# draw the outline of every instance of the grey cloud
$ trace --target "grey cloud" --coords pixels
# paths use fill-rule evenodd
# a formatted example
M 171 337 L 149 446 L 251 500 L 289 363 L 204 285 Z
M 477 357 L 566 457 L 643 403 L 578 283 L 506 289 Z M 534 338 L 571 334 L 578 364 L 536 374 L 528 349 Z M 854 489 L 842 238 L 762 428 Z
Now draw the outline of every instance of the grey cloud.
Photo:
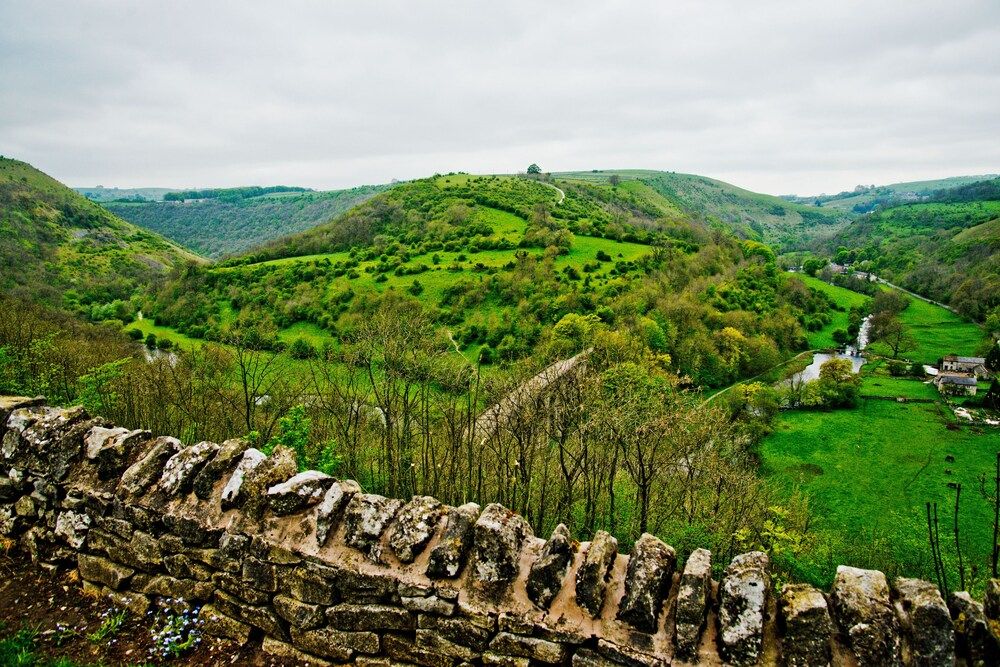
M 0 2 L 0 153 L 28 160 L 70 184 L 195 186 L 280 183 L 336 187 L 457 170 L 505 173 L 537 160 L 546 170 L 639 167 L 703 173 L 770 193 L 835 191 L 855 184 L 1000 171 L 1000 5 L 993 0 L 857 2 L 484 2 L 242 3 L 26 2 Z

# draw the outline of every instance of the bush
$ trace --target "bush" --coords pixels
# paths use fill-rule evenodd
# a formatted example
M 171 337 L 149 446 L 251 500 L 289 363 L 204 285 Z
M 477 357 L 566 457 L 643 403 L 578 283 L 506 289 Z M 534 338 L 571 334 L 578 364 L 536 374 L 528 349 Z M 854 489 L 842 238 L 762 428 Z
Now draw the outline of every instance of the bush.
M 289 354 L 292 358 L 302 360 L 315 358 L 317 353 L 313 345 L 305 339 L 300 337 L 294 340 L 288 349 Z
M 157 338 L 155 334 L 151 332 L 146 336 L 145 340 L 145 344 L 147 348 L 152 349 L 156 349 L 157 345 Z
M 494 359 L 495 355 L 493 349 L 489 345 L 485 345 L 480 349 L 479 356 L 479 364 L 484 365 L 489 365 L 494 363 Z
M 612 257 L 606 252 L 602 250 L 597 250 L 596 257 L 597 261 L 601 262 L 605 262 L 612 261 Z
M 160 338 L 156 343 L 157 349 L 165 351 L 169 350 L 173 348 L 173 343 L 170 339 L 164 338 Z
M 904 362 L 897 360 L 891 360 L 888 364 L 888 370 L 890 375 L 894 377 L 902 377 L 907 375 L 910 370 Z
M 133 328 L 134 329 L 128 329 L 126 333 L 129 338 L 134 341 L 139 341 L 143 339 L 143 334 L 141 330 Z

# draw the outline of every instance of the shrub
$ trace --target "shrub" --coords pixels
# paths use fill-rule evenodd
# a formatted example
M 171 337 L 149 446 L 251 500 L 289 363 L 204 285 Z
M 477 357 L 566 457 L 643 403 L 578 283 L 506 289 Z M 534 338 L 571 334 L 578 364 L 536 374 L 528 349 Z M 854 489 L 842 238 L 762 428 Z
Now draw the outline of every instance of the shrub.
M 145 344 L 147 348 L 152 349 L 156 349 L 157 345 L 157 338 L 155 333 L 150 332 L 145 339 Z
M 479 364 L 484 365 L 489 365 L 494 363 L 494 359 L 495 355 L 493 349 L 489 345 L 485 345 L 480 349 L 479 356 Z
M 289 353 L 292 358 L 302 360 L 316 358 L 316 350 L 312 344 L 304 338 L 301 337 L 294 340 L 288 349 Z
M 134 328 L 133 329 L 129 329 L 126 333 L 129 338 L 134 341 L 142 340 L 143 336 L 142 331 L 138 329 Z
M 894 377 L 902 377 L 908 374 L 909 369 L 905 363 L 899 360 L 890 360 L 887 367 L 890 375 Z

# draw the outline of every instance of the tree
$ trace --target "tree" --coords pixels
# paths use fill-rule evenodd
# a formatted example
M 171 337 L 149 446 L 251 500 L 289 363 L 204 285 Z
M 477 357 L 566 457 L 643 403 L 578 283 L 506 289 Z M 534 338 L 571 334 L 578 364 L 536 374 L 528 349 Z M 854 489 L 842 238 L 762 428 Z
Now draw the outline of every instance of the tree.
M 983 404 L 987 407 L 996 410 L 1000 410 L 1000 380 L 994 379 L 983 400 Z
M 617 187 L 620 183 L 620 176 L 616 174 L 612 174 L 609 178 L 609 182 L 612 187 Z
M 875 294 L 872 304 L 871 310 L 873 314 L 886 313 L 890 313 L 894 315 L 898 315 L 904 311 L 909 305 L 911 301 L 910 298 L 901 292 L 894 290 L 881 290 Z
M 894 312 L 887 310 L 878 312 L 872 316 L 869 337 L 870 341 L 884 344 L 891 349 L 894 360 L 900 353 L 915 349 L 916 341 L 905 326 Z
M 860 378 L 854 371 L 852 362 L 848 359 L 832 358 L 821 365 L 819 378 L 817 382 L 819 393 L 822 403 L 826 407 L 850 407 L 856 404 L 860 388 Z
M 828 261 L 824 258 L 809 258 L 804 261 L 802 266 L 803 270 L 807 275 L 815 277 L 820 270 L 827 265 Z
M 150 349 L 156 349 L 157 343 L 157 338 L 155 334 L 151 332 L 146 336 L 145 343 L 146 347 Z
M 527 173 L 531 175 L 536 175 L 542 173 L 540 168 L 537 164 L 533 163 L 527 167 Z
M 986 356 L 985 361 L 985 365 L 988 370 L 994 373 L 1000 373 L 1000 342 L 996 342 L 992 347 Z

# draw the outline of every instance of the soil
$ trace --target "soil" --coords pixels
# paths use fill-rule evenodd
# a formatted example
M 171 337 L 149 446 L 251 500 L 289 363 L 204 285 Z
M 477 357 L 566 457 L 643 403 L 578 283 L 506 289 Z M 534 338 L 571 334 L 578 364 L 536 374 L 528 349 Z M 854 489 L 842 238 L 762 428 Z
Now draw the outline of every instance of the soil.
M 148 619 L 129 614 L 118 632 L 98 642 L 93 642 L 86 636 L 101 627 L 102 614 L 116 612 L 108 600 L 85 595 L 74 570 L 56 570 L 31 563 L 26 554 L 0 553 L 0 640 L 8 638 L 23 628 L 37 631 L 36 652 L 40 658 L 68 658 L 78 665 L 103 665 L 107 666 L 161 664 L 158 660 L 149 658 L 153 647 Z M 312 664 L 266 654 L 262 651 L 259 637 L 242 646 L 229 641 L 205 636 L 197 647 L 177 658 L 161 663 L 198 666 L 235 665 L 257 667 L 296 667 Z M 70 629 L 60 631 L 57 627 Z

